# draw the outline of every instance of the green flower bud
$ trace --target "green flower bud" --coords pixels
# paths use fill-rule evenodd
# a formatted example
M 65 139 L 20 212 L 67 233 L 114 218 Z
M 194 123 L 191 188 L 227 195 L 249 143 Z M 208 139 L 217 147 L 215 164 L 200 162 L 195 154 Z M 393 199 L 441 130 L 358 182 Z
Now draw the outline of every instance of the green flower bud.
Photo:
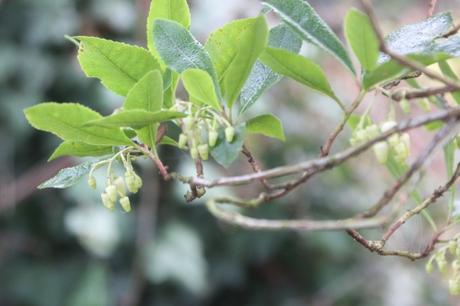
M 214 147 L 216 144 L 218 137 L 218 132 L 214 130 L 210 130 L 208 134 L 208 143 L 210 147 Z
M 402 99 L 399 103 L 400 106 L 402 111 L 406 114 L 410 113 L 410 105 L 407 99 Z
M 198 151 L 196 146 L 195 146 L 191 148 L 190 151 L 191 158 L 194 160 L 198 159 L 199 155 Z
M 379 163 L 384 164 L 385 164 L 388 158 L 389 148 L 388 144 L 385 142 L 379 142 L 374 145 L 373 148 L 375 155 Z
M 420 99 L 419 101 L 418 99 L 418 104 L 421 109 L 426 112 L 432 111 L 431 110 L 431 104 L 428 99 Z
M 114 180 L 114 184 L 116 188 L 118 194 L 122 197 L 126 195 L 126 190 L 124 181 L 122 177 L 118 177 Z
M 105 191 L 111 202 L 116 202 L 118 196 L 117 195 L 117 190 L 115 186 L 116 185 L 108 185 L 105 190 Z
M 231 142 L 233 141 L 235 134 L 235 129 L 232 127 L 230 126 L 225 129 L 225 135 L 226 141 L 230 143 Z
M 456 257 L 460 258 L 460 244 L 458 244 L 456 250 L 455 254 L 456 256 Z
M 400 138 L 401 142 L 403 142 L 406 147 L 406 148 L 409 153 L 410 149 L 410 135 L 407 133 L 403 133 Z
M 131 210 L 131 206 L 129 198 L 126 196 L 125 196 L 121 198 L 120 201 L 119 200 L 121 206 L 125 212 L 130 212 Z
M 455 259 L 452 263 L 452 268 L 456 274 L 457 273 L 460 272 L 460 262 L 458 259 L 456 261 Z
M 178 143 L 178 147 L 181 149 L 185 149 L 187 144 L 187 136 L 185 134 L 181 133 L 179 137 Z
M 91 188 L 96 189 L 97 185 L 96 180 L 94 176 L 89 176 L 88 179 L 87 184 L 88 182 L 88 184 Z
M 366 141 L 368 137 L 367 138 L 367 134 L 365 130 L 366 129 L 360 129 L 355 131 L 355 138 L 358 143 L 361 143 Z
M 381 130 L 383 134 L 384 133 L 390 130 L 396 126 L 398 124 L 394 121 L 388 121 L 384 122 L 381 126 Z
M 351 146 L 357 146 L 359 143 L 356 138 L 357 137 L 353 136 L 350 138 L 350 142 Z
M 202 160 L 207 160 L 209 156 L 209 149 L 208 144 L 201 144 L 202 145 L 198 145 L 197 149 L 200 157 Z
M 395 148 L 401 141 L 400 140 L 400 136 L 397 134 L 395 134 L 391 136 L 388 139 L 388 143 L 389 143 L 391 147 Z
M 380 130 L 377 125 L 374 124 L 369 126 L 365 129 L 366 135 L 368 140 L 378 137 L 380 133 Z
M 192 117 L 188 117 L 183 119 L 183 130 L 186 131 L 190 131 L 193 129 L 194 123 L 194 119 Z
M 433 264 L 433 260 L 431 259 L 426 263 L 425 268 L 426 272 L 429 274 L 433 272 L 434 268 Z
M 435 259 L 439 269 L 442 274 L 443 272 L 443 274 L 447 272 L 447 268 L 448 268 L 447 262 L 445 258 L 445 250 L 442 250 L 435 255 Z
M 395 151 L 398 156 L 397 156 L 399 160 L 405 161 L 409 155 L 408 149 L 405 144 L 406 143 L 400 142 L 394 147 L 394 149 Z
M 140 189 L 143 185 L 143 182 L 140 176 L 135 173 L 134 174 L 134 178 L 135 186 L 138 188 L 136 189 Z
M 136 182 L 135 176 L 133 171 L 129 171 L 125 172 L 125 178 L 126 186 L 129 192 L 133 193 L 137 193 L 138 189 L 139 189 Z
M 114 208 L 114 202 L 110 200 L 110 198 L 107 193 L 103 192 L 101 195 L 102 202 L 105 207 L 111 210 Z
M 449 290 L 450 294 L 455 295 L 460 295 L 460 278 L 458 277 L 453 278 L 455 279 L 450 279 L 449 282 Z

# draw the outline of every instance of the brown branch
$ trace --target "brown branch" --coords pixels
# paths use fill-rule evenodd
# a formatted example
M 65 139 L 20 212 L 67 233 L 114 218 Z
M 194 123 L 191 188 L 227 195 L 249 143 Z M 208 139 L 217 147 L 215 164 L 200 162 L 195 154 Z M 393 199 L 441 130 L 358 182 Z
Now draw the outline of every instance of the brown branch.
M 458 119 L 460 115 L 460 107 L 456 107 L 448 110 L 428 114 L 409 119 L 402 122 L 393 128 L 373 139 L 359 146 L 347 149 L 334 155 L 286 166 L 278 167 L 256 173 L 242 175 L 230 177 L 225 177 L 211 180 L 197 177 L 183 177 L 177 174 L 171 174 L 171 176 L 187 184 L 193 183 L 207 187 L 211 187 L 227 185 L 239 185 L 263 178 L 272 178 L 292 175 L 301 172 L 313 170 L 318 173 L 337 166 L 343 163 L 349 159 L 358 155 L 370 148 L 376 143 L 385 140 L 393 134 L 402 132 L 419 127 L 434 121 L 447 121 L 454 118 Z
M 419 156 L 416 161 L 412 164 L 409 170 L 389 189 L 385 192 L 376 204 L 365 212 L 358 216 L 365 217 L 365 218 L 374 216 L 388 204 L 393 198 L 396 194 L 408 181 L 418 170 L 424 163 L 432 153 L 440 142 L 451 132 L 455 125 L 456 121 L 451 121 L 433 137 L 432 141 L 428 144 L 424 150 Z
M 387 241 L 397 230 L 411 218 L 419 213 L 434 203 L 447 192 L 460 176 L 460 163 L 458 163 L 456 169 L 454 173 L 449 180 L 445 185 L 441 186 L 434 191 L 431 196 L 427 198 L 419 205 L 403 214 L 397 221 L 392 224 L 382 238 L 383 241 Z
M 261 172 L 263 170 L 262 169 L 252 154 L 249 150 L 244 144 L 242 150 L 243 155 L 245 155 L 248 161 L 248 162 L 255 173 Z M 262 178 L 259 180 L 266 190 L 270 190 L 274 187 L 264 178 Z
M 456 89 L 448 85 L 445 86 L 442 86 L 430 88 L 423 90 L 418 90 L 403 92 L 402 91 L 394 93 L 395 94 L 390 95 L 390 98 L 396 101 L 400 101 L 404 99 L 408 100 L 427 97 L 436 95 L 440 95 L 454 91 Z
M 436 8 L 437 0 L 430 0 L 428 11 L 428 17 L 432 17 Z

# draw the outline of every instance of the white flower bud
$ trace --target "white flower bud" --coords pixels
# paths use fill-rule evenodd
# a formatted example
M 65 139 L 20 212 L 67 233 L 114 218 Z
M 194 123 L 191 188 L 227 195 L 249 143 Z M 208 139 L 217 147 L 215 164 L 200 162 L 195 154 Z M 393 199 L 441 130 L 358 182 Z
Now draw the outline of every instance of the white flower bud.
M 114 180 L 114 184 L 119 195 L 122 196 L 122 197 L 126 195 L 126 190 L 124 181 L 122 177 L 118 177 Z
M 390 146 L 394 148 L 401 142 L 400 137 L 398 134 L 394 134 L 388 138 L 388 142 L 390 145 Z
M 110 200 L 110 201 L 115 202 L 116 202 L 118 196 L 117 195 L 117 190 L 115 186 L 113 185 L 108 185 L 105 190 L 106 193 Z
M 184 131 L 190 131 L 193 129 L 194 123 L 194 119 L 192 117 L 188 117 L 183 119 L 183 127 Z
M 384 122 L 381 126 L 381 130 L 383 134 L 384 133 L 390 130 L 396 126 L 398 124 L 394 121 L 388 121 Z
M 380 133 L 380 130 L 377 125 L 374 124 L 369 126 L 365 129 L 366 135 L 368 140 L 378 137 Z
M 429 274 L 433 272 L 434 268 L 433 264 L 433 260 L 431 259 L 426 263 L 425 268 L 426 272 Z
M 457 240 L 455 239 L 453 239 L 449 241 L 448 248 L 450 253 L 455 256 L 458 245 Z
M 130 212 L 131 210 L 131 206 L 129 198 L 126 196 L 125 196 L 120 199 L 120 204 L 124 211 L 126 212 Z
M 101 198 L 104 206 L 109 209 L 112 210 L 114 207 L 115 202 L 114 204 L 114 202 L 110 200 L 109 196 L 105 192 L 101 194 Z
M 137 193 L 138 189 L 139 189 L 137 186 L 135 177 L 133 171 L 126 171 L 125 174 L 125 180 L 128 191 L 132 193 Z
M 191 158 L 194 160 L 198 159 L 199 156 L 198 151 L 196 146 L 195 146 L 191 148 L 190 151 Z
M 210 147 L 214 147 L 216 145 L 218 137 L 218 132 L 214 130 L 210 130 L 208 134 L 208 143 Z
M 225 135 L 226 141 L 230 143 L 231 142 L 233 141 L 235 134 L 235 129 L 232 127 L 230 126 L 225 129 Z
M 388 158 L 389 148 L 388 144 L 385 142 L 377 142 L 373 147 L 374 152 L 377 159 L 379 163 L 384 164 L 385 164 Z
M 367 139 L 367 134 L 365 130 L 366 129 L 360 129 L 355 131 L 355 138 L 358 143 L 358 144 L 366 141 Z
M 409 152 L 407 147 L 405 143 L 403 142 L 399 142 L 394 148 L 397 156 L 398 154 L 398 159 L 405 161 L 409 155 Z
M 95 177 L 91 175 L 91 176 L 88 177 L 88 181 L 87 182 L 90 187 L 94 189 L 96 189 L 97 185 Z
M 402 111 L 406 114 L 410 113 L 410 105 L 407 99 L 402 99 L 399 103 L 400 106 Z
M 208 144 L 201 144 L 202 145 L 198 145 L 197 149 L 200 157 L 202 160 L 207 160 L 209 156 L 209 149 Z
M 449 280 L 449 290 L 450 294 L 455 295 L 460 295 L 460 279 L 459 277 L 455 277 L 455 278 Z

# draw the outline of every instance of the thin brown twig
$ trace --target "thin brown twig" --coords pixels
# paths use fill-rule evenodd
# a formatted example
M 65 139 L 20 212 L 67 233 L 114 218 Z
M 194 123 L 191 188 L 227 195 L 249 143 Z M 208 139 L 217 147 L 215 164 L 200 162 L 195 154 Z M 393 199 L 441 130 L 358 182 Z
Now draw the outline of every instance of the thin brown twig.
M 430 0 L 428 11 L 428 17 L 432 17 L 436 8 L 437 0 Z
M 390 96 L 391 99 L 396 101 L 400 101 L 404 99 L 410 100 L 413 99 L 422 98 L 431 96 L 440 95 L 454 91 L 456 89 L 448 85 L 444 85 L 446 86 L 442 86 L 430 88 L 424 90 L 404 91 L 400 91 L 395 93 L 391 95 Z
M 262 169 L 252 154 L 249 150 L 244 144 L 242 150 L 243 155 L 245 155 L 248 161 L 248 162 L 255 173 L 261 172 L 263 170 Z M 266 190 L 270 190 L 274 187 L 264 178 L 262 178 L 259 180 Z
M 421 204 L 403 214 L 399 219 L 390 226 L 382 238 L 383 241 L 387 241 L 397 230 L 411 218 L 419 213 L 434 203 L 447 192 L 460 176 L 460 163 L 458 163 L 455 172 L 451 177 L 446 184 L 438 188 L 432 193 L 430 197 L 426 198 Z

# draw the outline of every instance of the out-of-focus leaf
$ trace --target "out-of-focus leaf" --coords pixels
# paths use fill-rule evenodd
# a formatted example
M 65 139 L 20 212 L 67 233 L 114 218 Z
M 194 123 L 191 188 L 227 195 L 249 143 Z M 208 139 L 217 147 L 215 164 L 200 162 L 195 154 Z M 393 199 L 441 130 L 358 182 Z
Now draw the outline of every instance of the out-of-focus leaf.
M 443 74 L 453 80 L 459 80 L 458 77 L 447 62 L 448 61 L 440 61 L 438 64 Z M 452 92 L 451 94 L 457 104 L 460 104 L 460 91 L 455 91 L 457 92 Z
M 94 156 L 101 156 L 111 154 L 113 150 L 112 146 L 104 146 L 92 145 L 84 143 L 72 141 L 64 141 L 58 146 L 49 158 L 48 161 L 50 161 L 62 156 L 75 156 L 79 157 Z
M 131 110 L 126 110 L 103 118 L 87 122 L 85 125 L 90 126 L 115 127 L 129 127 L 135 129 L 140 129 L 147 126 L 151 124 L 158 123 L 169 120 L 173 119 L 182 118 L 186 116 L 184 113 L 176 111 L 168 111 L 166 110 L 154 112 L 150 112 L 138 109 Z
M 179 147 L 178 142 L 173 139 L 167 136 L 163 136 L 160 142 L 160 144 L 164 145 L 168 145 L 176 147 Z
M 267 48 L 265 52 L 260 56 L 260 60 L 274 71 L 280 74 L 291 78 L 336 100 L 337 99 L 331 88 L 327 79 L 322 69 L 312 61 L 302 56 L 284 49 Z
M 255 62 L 266 46 L 268 37 L 268 28 L 264 14 L 256 18 L 240 19 L 230 23 L 212 33 L 206 43 L 205 47 L 209 54 L 216 70 L 221 90 L 227 105 L 231 108 L 234 102 L 238 97 L 242 88 L 252 69 Z
M 345 35 L 350 46 L 361 64 L 363 70 L 372 71 L 377 65 L 377 60 L 379 56 L 379 42 L 368 16 L 361 12 L 355 9 L 350 9 L 345 18 L 344 27 Z
M 308 3 L 308 2 L 301 0 L 268 0 L 263 3 L 271 8 L 282 17 L 284 21 L 301 35 L 303 39 L 316 45 L 331 53 L 352 72 L 354 73 L 354 69 L 351 61 L 344 47 L 336 35 L 324 21 Z
M 440 13 L 420 22 L 412 24 L 406 25 L 391 33 L 385 39 L 388 48 L 392 51 L 399 54 L 404 55 L 418 53 L 428 53 L 432 52 L 433 42 L 436 38 L 440 37 L 451 29 L 453 25 L 453 20 L 451 14 L 447 12 Z M 381 63 L 388 60 L 389 56 L 381 54 L 379 61 Z
M 212 79 L 206 71 L 198 69 L 188 69 L 182 73 L 182 78 L 185 88 L 191 97 L 190 101 L 195 101 L 201 104 L 205 104 L 211 106 L 217 110 L 220 110 L 221 108 Z
M 235 127 L 235 135 L 233 141 L 229 143 L 230 142 L 226 142 L 224 128 L 218 129 L 218 139 L 216 145 L 211 152 L 212 157 L 220 164 L 226 168 L 230 166 L 240 154 L 244 142 L 245 134 L 245 128 L 244 124 Z
M 37 187 L 38 189 L 53 188 L 63 189 L 74 185 L 79 182 L 80 179 L 90 171 L 93 162 L 84 162 L 84 163 L 71 167 L 61 169 L 55 176 L 44 182 Z
M 140 47 L 94 37 L 79 36 L 75 38 L 80 41 L 80 45 L 78 57 L 80 64 L 83 70 L 88 77 L 95 77 L 101 80 L 102 84 L 111 90 L 125 97 L 130 89 L 148 72 L 155 69 L 160 69 L 160 66 L 153 56 L 146 50 Z
M 247 121 L 246 126 L 246 132 L 249 134 L 261 134 L 270 137 L 276 138 L 283 141 L 285 140 L 284 130 L 280 120 L 276 117 L 270 114 L 265 114 L 253 118 Z
M 97 120 L 103 118 L 100 114 L 80 104 L 74 103 L 59 103 L 49 102 L 35 105 L 24 110 L 27 119 L 32 126 L 39 130 L 50 132 L 65 140 L 81 142 L 96 145 L 121 145 L 132 144 L 126 136 L 121 130 L 116 128 L 94 127 L 84 127 L 86 123 L 93 120 Z
M 267 90 L 283 78 L 282 76 L 276 73 L 269 67 L 265 65 L 259 60 L 257 60 L 241 92 L 240 100 L 241 106 L 240 113 L 244 112 Z M 295 53 L 299 52 L 302 44 L 302 40 L 290 27 L 285 24 L 281 24 L 271 29 L 269 33 L 269 37 L 268 46 L 276 48 L 286 49 Z
M 365 74 L 363 78 L 363 85 L 365 89 L 369 89 L 374 86 L 378 84 L 389 80 L 394 79 L 410 71 L 409 69 L 401 65 L 393 59 L 380 65 L 374 70 Z M 434 63 L 448 59 L 450 56 L 446 54 L 440 53 L 436 54 L 418 54 L 408 55 L 408 59 L 409 58 L 422 64 L 428 66 Z
M 143 110 L 151 112 L 155 112 L 160 111 L 163 105 L 163 81 L 162 76 L 159 70 L 154 70 L 145 75 L 139 82 L 135 84 L 129 92 L 124 105 L 124 110 Z M 150 147 L 154 147 L 156 143 L 156 137 L 158 126 L 155 122 L 138 130 L 137 131 L 137 135 L 142 142 Z
M 75 290 L 71 293 L 68 306 L 109 306 L 108 278 L 106 268 L 101 264 L 97 264 L 95 263 L 88 266 Z

